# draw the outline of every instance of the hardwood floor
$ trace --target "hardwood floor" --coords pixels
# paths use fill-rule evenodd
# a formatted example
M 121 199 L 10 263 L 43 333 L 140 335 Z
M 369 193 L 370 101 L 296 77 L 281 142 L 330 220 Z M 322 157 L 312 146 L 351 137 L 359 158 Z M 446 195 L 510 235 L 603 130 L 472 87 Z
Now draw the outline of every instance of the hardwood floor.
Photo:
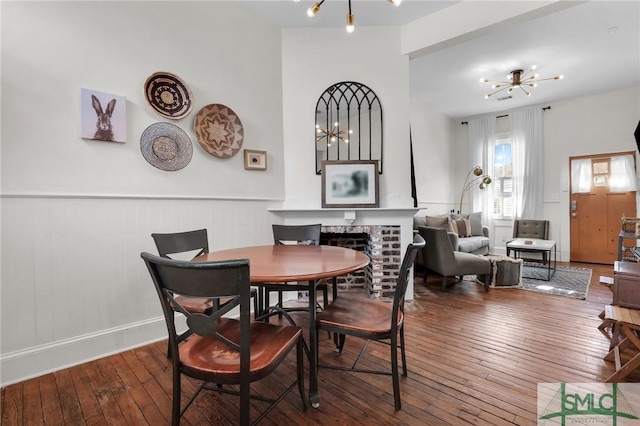
M 615 370 L 613 364 L 603 361 L 610 342 L 596 329 L 601 322 L 597 315 L 612 298 L 611 291 L 598 281 L 601 275 L 613 276 L 612 267 L 593 265 L 570 264 L 594 269 L 586 301 L 546 295 L 516 289 L 493 289 L 486 294 L 478 283 L 464 281 L 454 284 L 444 293 L 439 290 L 440 278 L 432 275 L 424 286 L 420 271 L 415 281 L 416 299 L 407 305 L 406 340 L 409 376 L 401 379 L 402 410 L 394 412 L 391 377 L 320 370 L 320 407 L 302 412 L 298 393 L 292 392 L 260 423 L 267 425 L 299 424 L 304 425 L 398 424 L 421 425 L 462 424 L 491 425 L 536 425 L 536 389 L 539 382 L 558 382 L 577 383 L 602 381 Z M 166 341 L 153 344 L 2 388 L 2 425 L 158 425 L 170 423 L 171 373 L 165 354 Z M 237 423 L 237 401 L 235 397 L 208 392 L 199 396 L 181 421 L 185 425 L 217 425 Z M 351 364 L 362 343 L 355 339 L 347 339 L 344 355 L 336 355 L 330 340 L 323 333 L 320 343 L 320 360 Z M 290 356 L 276 373 L 253 386 L 262 393 L 281 388 L 294 373 L 294 357 Z M 361 365 L 388 367 L 389 347 L 370 344 Z M 194 389 L 196 382 L 186 379 L 182 397 Z M 253 418 L 264 405 L 256 401 L 252 407 Z M 634 373 L 628 381 L 640 381 L 640 374 Z

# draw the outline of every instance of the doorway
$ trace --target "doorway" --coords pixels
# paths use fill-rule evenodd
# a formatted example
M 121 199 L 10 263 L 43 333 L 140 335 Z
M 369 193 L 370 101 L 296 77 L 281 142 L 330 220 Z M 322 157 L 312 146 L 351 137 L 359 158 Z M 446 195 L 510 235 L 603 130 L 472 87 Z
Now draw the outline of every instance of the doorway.
M 615 153 L 574 157 L 570 157 L 570 261 L 603 264 L 612 264 L 618 257 L 619 236 L 623 217 L 636 217 L 636 190 L 635 152 Z M 620 187 L 620 176 L 624 174 L 624 165 L 620 163 L 621 158 L 627 160 L 632 170 L 626 170 L 629 182 L 625 182 Z

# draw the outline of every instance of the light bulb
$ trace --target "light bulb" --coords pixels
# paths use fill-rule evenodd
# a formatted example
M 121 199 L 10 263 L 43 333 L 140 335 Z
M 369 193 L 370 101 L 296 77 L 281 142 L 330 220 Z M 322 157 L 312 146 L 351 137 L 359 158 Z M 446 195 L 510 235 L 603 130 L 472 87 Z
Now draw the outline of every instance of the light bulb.
M 355 29 L 354 22 L 354 15 L 350 13 L 347 16 L 347 20 L 346 31 L 349 33 L 353 33 L 354 29 Z
M 388 2 L 392 3 L 394 6 L 399 7 L 402 2 L 402 0 L 388 0 Z
M 560 76 L 555 76 L 554 79 L 559 80 L 559 79 L 563 79 L 565 77 L 562 75 L 558 75 Z
M 309 17 L 313 17 L 320 9 L 320 5 L 319 3 L 315 3 L 313 7 L 312 7 L 307 10 L 307 14 Z

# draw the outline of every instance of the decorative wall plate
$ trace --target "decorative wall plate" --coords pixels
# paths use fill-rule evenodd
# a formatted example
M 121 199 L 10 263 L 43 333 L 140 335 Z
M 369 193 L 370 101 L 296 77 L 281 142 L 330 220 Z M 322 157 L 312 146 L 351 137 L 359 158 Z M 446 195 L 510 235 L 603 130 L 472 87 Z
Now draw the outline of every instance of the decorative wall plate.
M 193 106 L 193 96 L 189 87 L 181 78 L 168 72 L 157 72 L 148 77 L 144 85 L 144 91 L 147 100 L 154 110 L 164 117 L 172 119 L 179 119 L 184 117 L 189 114 Z
M 145 129 L 141 137 L 140 146 L 143 157 L 153 166 L 166 171 L 175 171 L 184 168 L 191 160 L 193 152 L 193 145 L 188 135 L 180 128 L 170 123 L 160 122 L 151 125 Z
M 238 116 L 229 108 L 220 104 L 211 104 L 202 108 L 197 114 L 194 121 L 194 129 L 199 143 L 208 153 L 216 157 L 223 158 L 229 158 L 236 154 L 242 147 L 244 136 L 244 132 L 242 124 Z

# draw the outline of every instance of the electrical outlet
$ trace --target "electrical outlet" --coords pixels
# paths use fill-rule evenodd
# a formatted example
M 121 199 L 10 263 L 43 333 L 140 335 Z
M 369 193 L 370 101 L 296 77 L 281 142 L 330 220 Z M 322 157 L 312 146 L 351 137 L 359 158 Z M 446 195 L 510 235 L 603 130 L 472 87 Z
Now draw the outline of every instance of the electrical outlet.
M 506 236 L 504 235 L 501 236 L 501 241 L 504 242 L 506 242 Z

